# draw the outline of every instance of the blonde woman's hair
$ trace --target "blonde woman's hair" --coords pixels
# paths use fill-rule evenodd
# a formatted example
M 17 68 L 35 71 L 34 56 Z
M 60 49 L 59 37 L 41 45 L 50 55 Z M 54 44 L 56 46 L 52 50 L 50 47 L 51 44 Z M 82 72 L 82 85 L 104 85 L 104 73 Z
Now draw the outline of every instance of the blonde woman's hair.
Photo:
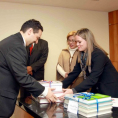
M 77 31 L 73 31 L 69 32 L 67 36 L 67 40 L 68 40 L 70 36 L 74 36 Z
M 87 56 L 88 54 L 87 59 L 86 65 L 88 66 L 91 66 L 91 53 L 93 52 L 94 48 L 98 48 L 103 51 L 107 56 L 109 54 L 100 46 L 98 44 L 95 39 L 93 34 L 90 30 L 86 28 L 81 28 L 83 29 L 78 30 L 75 35 L 77 35 L 81 37 L 82 38 L 87 41 L 87 52 L 88 53 Z M 80 52 L 77 53 L 79 53 L 78 56 L 78 62 L 80 62 L 80 55 L 81 57 Z

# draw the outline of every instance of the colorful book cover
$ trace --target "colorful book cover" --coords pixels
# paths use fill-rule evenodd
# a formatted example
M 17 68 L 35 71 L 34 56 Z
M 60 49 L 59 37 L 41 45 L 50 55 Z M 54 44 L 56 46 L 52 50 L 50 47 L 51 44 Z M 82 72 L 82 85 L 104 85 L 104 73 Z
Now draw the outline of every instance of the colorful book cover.
M 77 96 L 77 98 L 85 99 L 85 100 L 89 101 L 99 99 L 110 98 L 111 100 L 111 97 L 110 96 L 97 93 L 95 94 L 91 94 L 91 96 L 87 96 L 81 95 L 83 96 Z
M 67 94 L 65 97 L 65 99 L 72 100 L 84 103 L 85 104 L 96 104 L 97 102 L 100 103 L 107 101 L 111 101 L 111 96 L 101 94 L 97 93 L 96 94 L 84 92 L 83 93 L 73 94 L 69 94 L 71 95 Z

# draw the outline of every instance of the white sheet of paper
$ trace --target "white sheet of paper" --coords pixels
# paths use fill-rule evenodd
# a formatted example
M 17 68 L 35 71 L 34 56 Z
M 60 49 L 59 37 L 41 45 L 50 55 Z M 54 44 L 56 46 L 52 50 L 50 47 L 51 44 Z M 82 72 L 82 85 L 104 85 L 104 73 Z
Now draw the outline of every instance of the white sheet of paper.
M 113 103 L 112 107 L 118 107 L 118 98 L 112 98 L 112 103 Z
M 78 108 L 78 102 L 70 100 L 69 101 L 67 111 L 71 112 L 75 114 L 77 114 Z

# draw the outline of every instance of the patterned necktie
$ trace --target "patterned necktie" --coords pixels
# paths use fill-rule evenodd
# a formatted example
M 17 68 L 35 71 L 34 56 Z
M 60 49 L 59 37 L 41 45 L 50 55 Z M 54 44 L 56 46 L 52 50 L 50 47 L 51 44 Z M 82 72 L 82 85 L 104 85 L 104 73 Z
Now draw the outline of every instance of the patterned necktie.
M 31 55 L 33 47 L 33 43 L 30 48 L 30 55 Z

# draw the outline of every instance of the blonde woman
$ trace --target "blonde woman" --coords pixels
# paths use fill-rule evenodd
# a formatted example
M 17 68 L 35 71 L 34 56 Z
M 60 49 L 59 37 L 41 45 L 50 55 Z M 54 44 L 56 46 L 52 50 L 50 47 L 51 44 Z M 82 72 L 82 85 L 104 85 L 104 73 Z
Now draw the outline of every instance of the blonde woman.
M 68 74 L 73 71 L 73 69 L 76 63 L 78 54 L 78 50 L 74 35 L 75 35 L 76 31 L 72 31 L 70 32 L 69 32 L 67 36 L 67 40 L 68 48 L 62 50 L 60 55 L 58 59 L 57 70 L 57 80 L 61 81 L 65 79 L 67 76 L 68 78 Z M 72 83 L 70 87 L 74 87 L 75 86 L 83 81 L 83 79 L 84 78 L 80 77 L 77 76 L 75 81 Z
M 78 30 L 76 34 L 75 35 L 75 39 L 77 43 L 78 51 L 79 49 L 78 61 L 75 66 L 73 72 L 70 73 L 67 78 L 63 80 L 63 87 L 66 88 L 74 81 L 81 71 L 83 71 L 84 75 L 84 81 L 75 87 L 71 89 L 65 89 L 65 94 L 69 93 L 71 94 L 77 92 L 83 92 L 90 88 L 90 87 L 92 88 L 91 92 L 95 93 L 99 93 L 109 95 L 113 97 L 118 97 L 118 91 L 117 93 L 118 87 L 118 74 L 116 70 L 112 64 L 110 60 L 107 56 L 107 54 L 105 50 L 99 46 L 95 40 L 94 36 L 90 30 L 86 28 L 84 28 L 79 30 Z

